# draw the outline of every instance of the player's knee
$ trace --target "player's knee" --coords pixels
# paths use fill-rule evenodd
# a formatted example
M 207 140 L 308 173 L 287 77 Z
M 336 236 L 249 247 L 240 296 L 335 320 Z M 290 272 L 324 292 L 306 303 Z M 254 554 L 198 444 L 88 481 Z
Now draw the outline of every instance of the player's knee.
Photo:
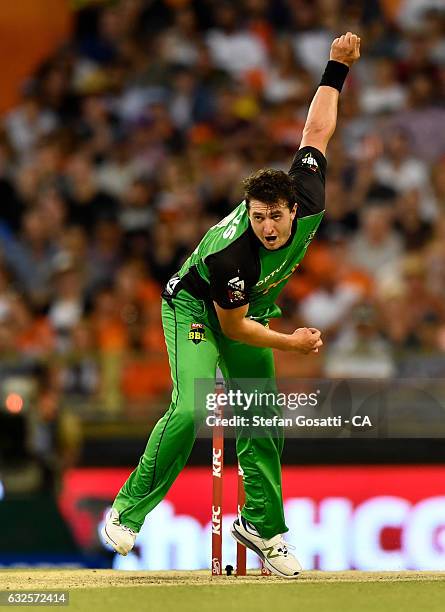
M 204 421 L 206 416 L 205 409 L 199 407 L 195 405 L 193 401 L 179 401 L 176 406 L 176 410 L 180 419 L 182 426 L 184 429 L 200 427 Z

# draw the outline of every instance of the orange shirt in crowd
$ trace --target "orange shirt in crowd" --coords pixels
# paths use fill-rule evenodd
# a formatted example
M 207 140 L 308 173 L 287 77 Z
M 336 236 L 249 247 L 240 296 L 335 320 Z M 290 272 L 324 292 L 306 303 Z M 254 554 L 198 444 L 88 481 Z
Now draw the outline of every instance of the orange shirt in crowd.
M 20 352 L 36 354 L 43 354 L 51 352 L 54 348 L 54 332 L 47 318 L 43 317 L 40 317 L 33 320 L 27 329 L 19 333 L 16 339 L 16 345 Z

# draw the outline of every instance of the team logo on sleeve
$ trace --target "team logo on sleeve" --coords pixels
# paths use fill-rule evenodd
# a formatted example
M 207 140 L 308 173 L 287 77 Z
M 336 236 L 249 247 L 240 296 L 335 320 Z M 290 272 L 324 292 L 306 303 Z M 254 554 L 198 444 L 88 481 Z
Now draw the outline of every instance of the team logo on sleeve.
M 244 300 L 246 296 L 244 289 L 245 289 L 244 280 L 242 280 L 238 277 L 234 277 L 228 281 L 228 296 L 231 303 L 235 303 Z
M 169 295 L 174 295 L 176 286 L 181 281 L 180 277 L 176 275 L 177 276 L 172 277 L 168 282 L 165 289 L 166 291 Z
M 194 344 L 198 344 L 202 341 L 206 341 L 205 334 L 205 328 L 204 324 L 200 323 L 191 323 L 190 330 L 188 334 L 188 340 L 191 340 Z
M 302 164 L 303 164 L 307 167 L 314 172 L 317 172 L 319 166 L 316 160 L 312 155 L 311 153 L 307 153 L 303 158 L 302 160 Z

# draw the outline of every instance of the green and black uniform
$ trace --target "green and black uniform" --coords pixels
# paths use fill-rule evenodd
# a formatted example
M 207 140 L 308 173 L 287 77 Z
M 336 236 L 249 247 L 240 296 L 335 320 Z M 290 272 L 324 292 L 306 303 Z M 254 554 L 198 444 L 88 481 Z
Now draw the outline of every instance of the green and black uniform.
M 295 182 L 297 213 L 288 242 L 277 250 L 267 250 L 256 237 L 251 227 L 244 201 L 229 215 L 209 230 L 177 275 L 169 281 L 163 293 L 162 312 L 163 325 L 174 387 L 170 407 L 154 428 L 138 465 L 120 491 L 114 503 L 122 524 L 139 531 L 147 514 L 162 500 L 189 457 L 196 435 L 196 422 L 205 419 L 207 409 L 195 405 L 195 379 L 214 379 L 218 365 L 226 379 L 254 379 L 274 380 L 273 354 L 271 348 L 259 348 L 228 339 L 222 332 L 214 307 L 213 301 L 226 310 L 249 304 L 247 316 L 265 325 L 271 318 L 280 316 L 281 312 L 275 301 L 287 281 L 302 259 L 321 221 L 324 209 L 326 160 L 319 150 L 305 146 L 296 154 L 289 173 Z M 237 431 L 237 453 L 244 475 L 246 502 L 242 514 L 265 539 L 286 531 L 282 499 L 280 458 L 283 445 L 283 432 L 270 430 L 258 437 L 242 431 Z

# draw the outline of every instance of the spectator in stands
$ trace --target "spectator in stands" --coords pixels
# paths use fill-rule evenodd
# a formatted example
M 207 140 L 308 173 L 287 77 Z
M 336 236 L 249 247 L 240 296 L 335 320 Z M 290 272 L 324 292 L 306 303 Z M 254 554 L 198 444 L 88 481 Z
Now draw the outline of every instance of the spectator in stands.
M 71 330 L 80 322 L 84 309 L 84 285 L 81 273 L 75 266 L 74 262 L 68 253 L 60 252 L 56 258 L 54 258 L 52 268 L 54 293 L 51 297 L 48 314 L 51 325 L 56 335 L 56 347 L 57 351 L 62 353 L 69 349 L 70 343 Z
M 421 160 L 410 154 L 415 148 L 410 144 L 408 133 L 397 130 L 388 134 L 386 141 L 385 154 L 376 160 L 374 167 L 374 176 L 377 182 L 394 190 L 399 194 L 412 190 L 417 190 L 420 198 L 420 212 L 423 218 L 430 219 L 435 217 L 437 210 L 431 183 L 430 175 L 427 165 Z
M 235 78 L 244 78 L 248 71 L 255 69 L 265 70 L 267 66 L 267 53 L 259 38 L 240 25 L 240 15 L 234 5 L 224 0 L 216 5 L 214 17 L 216 26 L 207 33 L 207 42 L 215 65 L 227 71 Z
M 3 257 L 15 278 L 18 289 L 22 291 L 36 304 L 45 304 L 49 296 L 51 285 L 50 281 L 52 270 L 53 259 L 58 249 L 49 233 L 49 228 L 44 216 L 39 213 L 37 209 L 30 209 L 24 214 L 21 235 L 19 239 L 12 238 L 5 240 L 0 238 L 0 245 Z
M 328 351 L 326 370 L 327 376 L 338 378 L 370 378 L 374 379 L 389 378 L 395 374 L 395 368 L 390 345 L 380 337 L 374 310 L 370 305 L 363 304 L 356 307 L 353 311 L 350 321 L 345 327 L 336 342 L 332 343 Z
M 395 265 L 403 250 L 401 239 L 392 228 L 393 210 L 386 205 L 379 203 L 371 203 L 366 206 L 361 213 L 361 227 L 353 239 L 350 246 L 350 256 L 356 264 L 369 272 L 372 276 L 377 276 L 390 267 Z

